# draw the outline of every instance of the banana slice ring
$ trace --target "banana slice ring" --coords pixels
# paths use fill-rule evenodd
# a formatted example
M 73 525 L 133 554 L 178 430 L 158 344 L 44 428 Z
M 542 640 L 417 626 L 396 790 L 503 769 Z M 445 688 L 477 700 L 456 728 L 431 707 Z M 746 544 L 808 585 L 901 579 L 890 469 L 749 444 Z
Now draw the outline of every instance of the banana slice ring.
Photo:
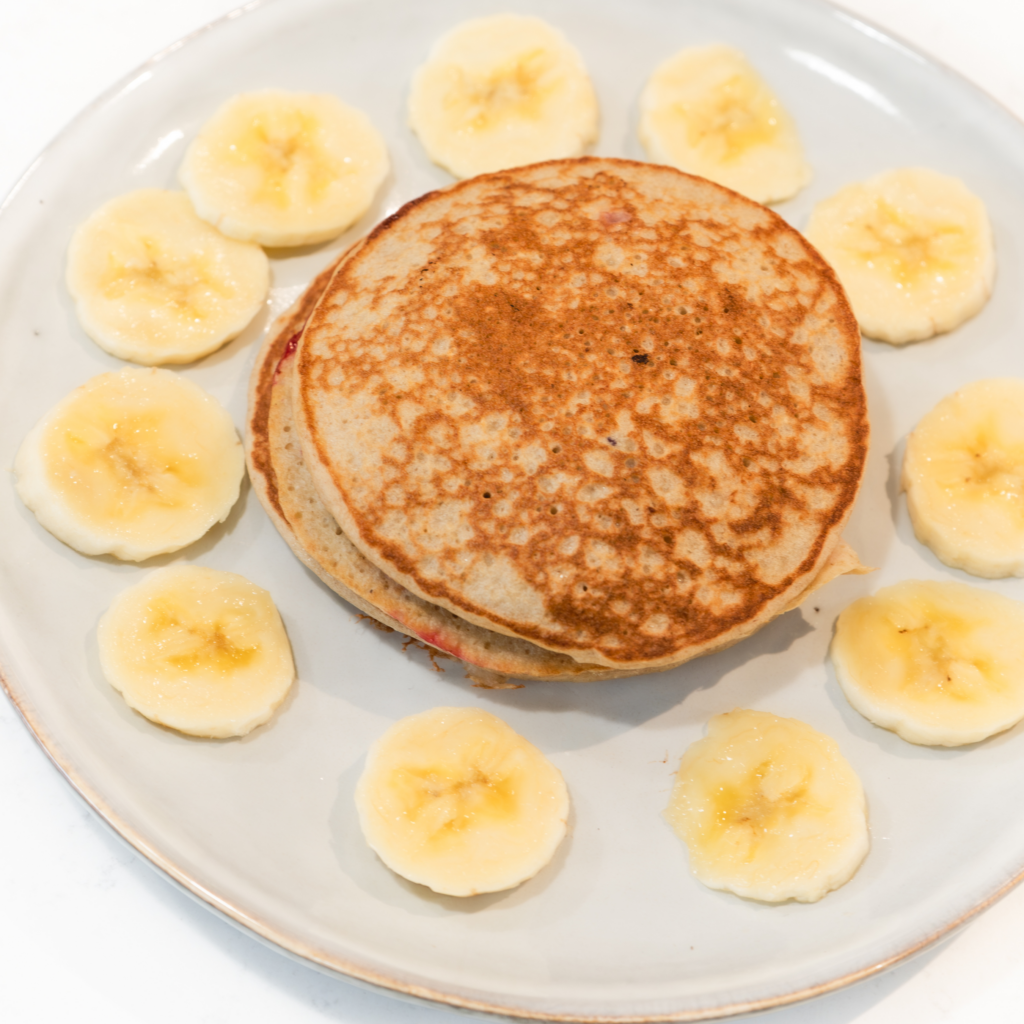
M 324 242 L 340 234 L 366 212 L 390 168 L 385 143 L 366 115 L 330 95 L 267 90 L 235 96 L 222 106 L 204 126 L 187 150 L 178 176 L 200 216 L 229 237 L 275 247 L 287 247 Z
M 279 615 L 268 592 L 238 575 L 196 566 L 171 566 L 154 572 L 119 595 L 102 618 L 98 627 L 99 654 L 104 675 L 130 706 L 150 720 L 186 734 L 215 738 L 241 736 L 267 721 L 285 697 L 296 675 L 290 645 Z
M 365 770 L 356 788 L 356 803 L 364 836 L 383 861 L 396 873 L 445 895 L 466 896 L 509 889 L 532 877 L 550 860 L 565 834 L 570 799 L 562 775 L 538 750 L 493 714 L 469 708 L 439 708 L 400 720 L 370 749 Z
M 946 564 L 985 578 L 1024 576 L 1024 379 L 992 379 L 975 382 L 944 398 L 918 424 L 908 438 L 902 471 L 902 483 L 916 536 Z
M 853 602 L 840 614 L 830 652 L 838 680 L 852 706 L 873 723 L 895 732 L 910 743 L 953 746 L 976 742 L 1008 729 L 1024 717 L 1024 604 L 970 585 L 953 582 L 905 581 Z
M 952 330 L 980 311 L 991 293 L 996 268 L 991 229 L 983 203 L 959 180 L 922 167 L 890 171 L 844 189 L 815 207 L 805 234 L 832 265 L 846 290 L 864 335 L 896 345 L 924 339 Z
M 269 287 L 269 262 L 258 245 L 229 239 L 196 215 L 185 193 L 148 189 L 119 196 L 98 209 L 75 232 L 68 253 L 67 281 L 83 330 L 106 351 L 120 358 L 147 365 L 188 363 L 207 355 L 241 333 L 262 307 Z
M 212 397 L 190 381 L 168 370 L 129 368 L 96 376 L 60 401 L 28 434 L 17 454 L 14 467 L 18 494 L 45 528 L 74 549 L 89 555 L 109 554 L 135 562 L 182 548 L 203 536 L 214 524 L 224 520 L 237 500 L 244 471 L 244 453 L 230 416 Z
M 856 775 L 833 741 L 804 723 L 759 711 L 738 710 L 711 718 L 706 737 L 692 744 L 683 756 L 665 817 L 688 848 L 692 873 L 706 886 L 765 902 L 814 902 L 850 880 L 869 848 L 864 792 Z

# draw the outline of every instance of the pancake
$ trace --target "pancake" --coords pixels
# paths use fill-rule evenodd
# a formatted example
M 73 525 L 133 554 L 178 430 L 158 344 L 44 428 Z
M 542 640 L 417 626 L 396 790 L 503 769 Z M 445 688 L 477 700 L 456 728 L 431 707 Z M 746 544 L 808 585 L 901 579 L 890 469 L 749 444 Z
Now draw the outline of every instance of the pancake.
M 303 333 L 294 365 L 296 425 L 313 484 L 332 518 L 360 553 L 412 594 L 477 625 L 589 663 L 625 671 L 668 667 L 735 642 L 795 603 L 825 570 L 858 490 L 869 438 L 857 326 L 836 276 L 814 249 L 776 214 L 726 189 L 665 167 L 584 157 L 481 176 L 413 201 L 375 229 L 333 276 Z
M 320 501 L 296 440 L 292 411 L 290 380 L 296 346 L 306 322 L 340 262 L 351 250 L 315 279 L 305 294 L 272 324 L 251 373 L 246 448 L 250 476 L 255 491 L 275 526 L 301 561 L 341 597 L 377 621 L 461 661 L 476 686 L 507 687 L 509 678 L 582 682 L 632 675 L 642 670 L 620 670 L 584 665 L 568 657 L 466 622 L 445 609 L 422 600 L 394 582 L 356 550 Z M 841 573 L 863 571 L 853 551 L 842 541 L 810 588 L 794 601 L 793 608 L 819 587 Z

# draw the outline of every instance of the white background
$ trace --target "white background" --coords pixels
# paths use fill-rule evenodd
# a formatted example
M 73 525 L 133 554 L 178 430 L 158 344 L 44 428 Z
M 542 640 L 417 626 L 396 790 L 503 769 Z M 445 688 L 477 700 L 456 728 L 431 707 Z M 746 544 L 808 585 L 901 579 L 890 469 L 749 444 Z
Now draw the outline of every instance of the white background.
M 453 1024 L 464 1017 L 442 1009 L 408 1005 L 320 974 L 267 948 L 177 890 L 97 820 L 47 760 L 8 701 L 0 697 L 0 1020 L 16 1024 L 73 1021 L 77 1024 L 234 1024 L 341 1022 L 348 1024 Z M 0 195 L 6 194 L 41 149 L 89 101 L 153 53 L 235 6 L 228 0 L 2 0 L 0 20 Z M 1024 890 L 1022 886 L 951 939 L 891 972 L 822 999 L 766 1015 L 774 1024 L 978 1024 L 1018 1024 L 1024 1017 Z M 842 5 L 888 29 L 965 75 L 1024 118 L 1024 4 L 1019 0 L 848 0 Z

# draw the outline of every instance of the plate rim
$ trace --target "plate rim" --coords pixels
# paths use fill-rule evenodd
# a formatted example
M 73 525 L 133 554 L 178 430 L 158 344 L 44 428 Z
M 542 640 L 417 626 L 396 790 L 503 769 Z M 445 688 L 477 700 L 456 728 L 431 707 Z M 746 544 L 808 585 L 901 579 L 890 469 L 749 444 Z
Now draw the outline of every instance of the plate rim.
M 206 887 L 152 845 L 114 809 L 75 767 L 74 760 L 43 724 L 42 716 L 33 708 L 28 689 L 20 686 L 0 651 L 0 687 L 49 761 L 95 814 L 162 876 L 222 919 L 287 956 L 339 980 L 417 1004 L 446 1007 L 511 1020 L 557 1021 L 561 1024 L 668 1024 L 718 1020 L 777 1009 L 808 1001 L 885 972 L 945 940 L 1024 881 L 1024 848 L 1020 853 L 1020 869 L 959 916 L 910 945 L 868 965 L 823 982 L 767 997 L 669 1013 L 583 1014 L 568 1012 L 548 1012 L 471 998 L 421 984 L 407 982 L 327 953 L 281 927 L 277 928 Z M 78 125 L 112 102 L 145 72 L 202 37 L 262 8 L 285 4 L 286 0 L 248 0 L 169 43 L 117 79 L 68 120 L 22 171 L 0 203 L 0 222 L 42 162 Z M 832 0 L 786 0 L 830 12 L 856 31 L 867 28 L 878 45 L 891 45 L 945 75 L 994 106 L 1024 131 L 1024 121 L 1003 101 L 944 61 L 894 32 Z M 336 0 L 340 6 L 348 6 L 350 0 Z

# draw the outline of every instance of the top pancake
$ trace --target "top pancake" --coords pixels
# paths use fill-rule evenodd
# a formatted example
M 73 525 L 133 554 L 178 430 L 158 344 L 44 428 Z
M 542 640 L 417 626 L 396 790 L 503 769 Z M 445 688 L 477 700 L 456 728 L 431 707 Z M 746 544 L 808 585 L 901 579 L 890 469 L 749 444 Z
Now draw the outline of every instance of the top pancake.
M 476 623 L 595 664 L 656 668 L 680 662 L 743 637 L 784 609 L 809 584 L 834 548 L 859 486 L 868 435 L 857 326 L 834 273 L 808 243 L 774 213 L 721 187 L 666 167 L 585 157 L 484 175 L 414 200 L 382 224 L 337 272 L 306 327 L 295 366 L 295 408 L 304 454 L 325 506 L 359 550 L 407 589 Z

